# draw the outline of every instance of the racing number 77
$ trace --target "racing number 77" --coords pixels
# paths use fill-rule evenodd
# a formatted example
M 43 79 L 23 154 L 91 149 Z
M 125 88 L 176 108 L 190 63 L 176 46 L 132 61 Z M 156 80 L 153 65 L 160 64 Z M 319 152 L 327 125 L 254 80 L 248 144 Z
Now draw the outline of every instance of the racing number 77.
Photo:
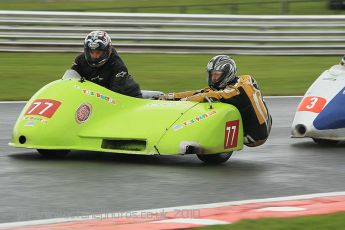
M 37 113 L 40 115 L 44 113 L 46 111 L 51 107 L 53 106 L 53 103 L 45 102 L 43 104 L 48 106 L 45 107 L 44 109 Z M 32 109 L 31 110 L 26 113 L 28 114 L 32 114 L 36 108 L 40 106 L 42 103 L 42 102 L 34 102 L 33 105 L 34 105 Z
M 38 115 L 43 116 L 49 118 L 51 118 L 55 112 L 61 104 L 61 102 L 49 99 L 37 99 L 39 100 L 35 100 L 30 106 L 26 112 L 25 115 Z
M 230 121 L 226 122 L 225 131 L 224 145 L 224 149 L 232 148 L 237 147 L 238 134 L 239 124 L 239 120 L 234 120 L 236 121 Z

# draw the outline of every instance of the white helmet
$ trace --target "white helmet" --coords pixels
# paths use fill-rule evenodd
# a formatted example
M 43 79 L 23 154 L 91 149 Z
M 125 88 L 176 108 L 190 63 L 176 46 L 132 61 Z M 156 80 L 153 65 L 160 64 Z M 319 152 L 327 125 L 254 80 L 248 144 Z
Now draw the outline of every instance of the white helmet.
M 104 31 L 91 31 L 86 37 L 84 41 L 84 54 L 88 64 L 93 67 L 97 67 L 101 66 L 107 62 L 110 56 L 111 52 L 111 40 L 108 34 Z M 97 59 L 93 59 L 89 53 L 93 50 L 98 50 L 102 51 L 102 55 L 98 58 Z

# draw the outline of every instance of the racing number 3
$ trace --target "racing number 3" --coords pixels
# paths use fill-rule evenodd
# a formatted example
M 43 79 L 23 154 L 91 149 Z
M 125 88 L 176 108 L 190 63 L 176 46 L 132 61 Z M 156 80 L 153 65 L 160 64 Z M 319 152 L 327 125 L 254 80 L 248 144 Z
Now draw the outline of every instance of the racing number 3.
M 316 113 L 320 113 L 324 107 L 327 101 L 324 98 L 315 96 L 307 96 L 309 97 L 305 97 L 298 107 L 298 111 L 307 111 Z
M 55 112 L 61 104 L 61 102 L 49 99 L 38 99 L 33 102 L 26 112 L 25 115 L 38 115 L 43 116 L 49 118 L 51 118 Z
M 224 149 L 232 148 L 237 147 L 238 134 L 239 124 L 239 120 L 234 120 L 236 121 L 230 121 L 226 122 L 225 131 L 224 145 Z

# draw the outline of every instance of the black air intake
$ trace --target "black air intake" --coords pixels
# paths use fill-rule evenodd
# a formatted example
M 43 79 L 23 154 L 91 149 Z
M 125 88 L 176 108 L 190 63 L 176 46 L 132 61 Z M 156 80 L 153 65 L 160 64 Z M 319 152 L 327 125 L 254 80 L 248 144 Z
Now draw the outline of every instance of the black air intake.
M 102 145 L 101 148 L 108 149 L 118 150 L 135 151 L 144 151 L 146 148 L 146 140 L 111 140 L 103 139 Z

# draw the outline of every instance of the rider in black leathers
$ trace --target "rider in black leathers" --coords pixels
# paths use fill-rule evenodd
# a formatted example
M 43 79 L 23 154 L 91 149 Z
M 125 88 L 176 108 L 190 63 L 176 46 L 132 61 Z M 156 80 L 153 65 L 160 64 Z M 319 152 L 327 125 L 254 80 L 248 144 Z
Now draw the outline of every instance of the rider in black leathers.
M 115 92 L 129 96 L 141 98 L 142 94 L 139 85 L 128 72 L 128 69 L 116 51 L 112 46 L 110 37 L 105 31 L 93 31 L 85 37 L 84 46 L 84 53 L 76 57 L 75 61 L 71 68 L 76 71 L 85 79 L 107 88 Z

